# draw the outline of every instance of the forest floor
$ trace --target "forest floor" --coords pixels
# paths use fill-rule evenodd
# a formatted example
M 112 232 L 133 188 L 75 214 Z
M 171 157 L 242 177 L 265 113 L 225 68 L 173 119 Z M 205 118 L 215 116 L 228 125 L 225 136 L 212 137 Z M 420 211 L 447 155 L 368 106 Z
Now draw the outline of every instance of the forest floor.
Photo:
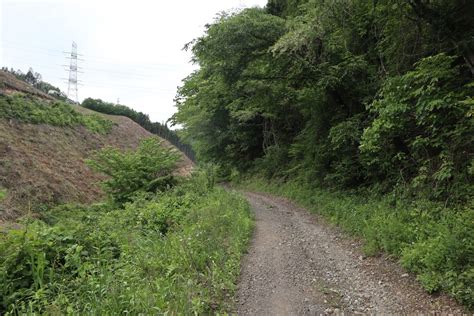
M 349 237 L 338 229 L 321 218 L 285 199 L 259 193 L 247 192 L 246 196 L 254 210 L 256 225 L 253 238 L 247 254 L 243 259 L 237 299 L 237 311 L 239 315 L 309 315 L 349 313 L 380 314 L 420 313 L 453 314 L 461 314 L 466 311 L 460 305 L 445 295 L 429 295 L 421 287 L 412 275 L 405 272 L 398 263 L 386 256 L 366 257 L 362 250 L 362 242 Z

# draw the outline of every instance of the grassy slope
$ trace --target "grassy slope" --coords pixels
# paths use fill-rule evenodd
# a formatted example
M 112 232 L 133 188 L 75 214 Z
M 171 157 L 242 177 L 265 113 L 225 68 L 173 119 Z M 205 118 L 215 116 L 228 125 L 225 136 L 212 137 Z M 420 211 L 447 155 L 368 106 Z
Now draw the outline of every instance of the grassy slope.
M 99 175 L 91 171 L 84 163 L 84 159 L 89 158 L 94 151 L 108 145 L 124 149 L 136 147 L 141 139 L 152 135 L 128 118 L 118 118 L 110 133 L 104 134 L 95 133 L 81 126 L 73 127 L 66 127 L 24 123 L 13 120 L 0 119 L 0 132 L 2 136 L 0 140 L 0 186 L 8 190 L 7 197 L 4 201 L 4 212 L 0 214 L 0 218 L 12 218 L 25 213 L 31 208 L 34 212 L 43 204 L 53 204 L 69 202 L 77 202 L 86 203 L 94 201 L 102 197 L 102 193 L 97 183 L 100 179 Z
M 101 114 L 76 106 L 71 107 L 80 113 L 79 119 L 83 117 L 96 117 L 105 119 L 114 123 L 108 132 L 97 132 L 93 128 L 76 124 L 62 126 L 54 120 L 61 115 L 64 120 L 71 116 L 67 111 L 61 110 L 51 113 L 38 114 L 37 110 L 38 106 L 49 107 L 49 102 L 34 98 L 24 100 L 20 98 L 10 105 L 4 102 L 10 97 L 0 96 L 1 107 L 4 112 L 0 113 L 0 182 L 0 189 L 7 191 L 6 197 L 0 201 L 0 221 L 12 219 L 30 212 L 36 212 L 49 205 L 69 202 L 90 203 L 104 197 L 98 183 L 101 177 L 92 171 L 84 164 L 84 159 L 89 158 L 94 151 L 107 146 L 113 146 L 122 149 L 131 149 L 136 147 L 141 139 L 153 135 L 128 118 Z M 189 174 L 193 164 L 183 156 L 178 172 L 182 175 Z M 26 112 L 31 114 L 20 119 L 16 116 L 22 115 Z M 31 117 L 39 117 L 38 122 L 31 122 Z M 85 123 L 94 123 L 94 120 L 89 120 Z M 21 110 L 23 101 L 25 108 Z M 32 103 L 27 107 L 26 102 Z
M 254 178 L 239 184 L 248 189 L 272 193 L 289 198 L 301 204 L 311 211 L 322 215 L 351 234 L 362 238 L 365 242 L 365 249 L 368 255 L 375 255 L 383 251 L 399 260 L 403 267 L 416 274 L 418 279 L 428 292 L 443 291 L 455 298 L 469 308 L 474 308 L 474 215 L 472 204 L 456 209 L 447 209 L 443 204 L 420 200 L 407 201 L 395 196 L 370 196 L 366 194 L 354 194 L 347 192 L 332 192 L 323 189 L 312 188 L 297 181 L 277 183 Z

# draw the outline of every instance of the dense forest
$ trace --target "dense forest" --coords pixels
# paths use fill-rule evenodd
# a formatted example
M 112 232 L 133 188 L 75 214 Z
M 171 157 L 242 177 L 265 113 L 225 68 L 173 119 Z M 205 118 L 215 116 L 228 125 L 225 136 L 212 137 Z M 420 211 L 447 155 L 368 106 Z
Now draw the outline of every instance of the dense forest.
M 207 29 L 205 35 L 186 45 L 200 68 L 186 78 L 177 96 L 178 113 L 174 117 L 174 122 L 184 125 L 186 139 L 194 146 L 200 160 L 217 162 L 228 172 L 255 170 L 269 177 L 302 177 L 309 183 L 343 189 L 369 187 L 383 193 L 398 189 L 413 195 L 454 203 L 465 201 L 471 194 L 474 171 L 472 137 L 474 129 L 472 117 L 473 110 L 474 36 L 474 2 L 465 0 L 407 1 L 386 0 L 376 1 L 271 0 L 265 9 L 251 8 L 232 14 L 221 14 Z
M 182 136 L 195 148 L 199 162 L 216 162 L 224 176 L 242 181 L 249 188 L 268 191 L 290 197 L 365 240 L 367 254 L 387 253 L 400 261 L 405 268 L 413 272 L 428 292 L 443 290 L 470 307 L 474 306 L 474 233 L 473 190 L 474 162 L 473 158 L 474 112 L 474 2 L 466 0 L 336 0 L 270 0 L 265 8 L 252 8 L 230 13 L 222 13 L 207 27 L 205 34 L 186 45 L 199 69 L 185 78 L 176 98 L 178 110 L 172 121 L 183 126 Z

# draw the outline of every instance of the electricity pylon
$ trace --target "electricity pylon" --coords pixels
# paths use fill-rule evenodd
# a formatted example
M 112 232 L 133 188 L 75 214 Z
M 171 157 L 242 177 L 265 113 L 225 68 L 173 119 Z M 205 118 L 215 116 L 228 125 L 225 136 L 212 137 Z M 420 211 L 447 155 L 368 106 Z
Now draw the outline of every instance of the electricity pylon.
M 71 55 L 70 56 L 66 58 L 70 59 L 70 64 L 68 69 L 69 73 L 68 86 L 68 90 L 67 94 L 68 98 L 78 103 L 78 77 L 77 75 L 79 71 L 78 70 L 78 61 L 78 57 L 77 48 L 77 44 L 74 42 L 72 42 L 72 47 L 71 52 L 65 52 Z

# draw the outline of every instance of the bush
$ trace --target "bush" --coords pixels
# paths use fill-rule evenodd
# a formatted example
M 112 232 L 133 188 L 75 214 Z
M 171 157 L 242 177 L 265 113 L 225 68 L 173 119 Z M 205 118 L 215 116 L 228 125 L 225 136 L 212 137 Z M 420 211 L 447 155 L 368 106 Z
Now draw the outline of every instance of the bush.
M 27 224 L 24 229 L 9 231 L 7 235 L 2 236 L 0 247 L 0 281 L 2 285 L 0 292 L 1 301 L 0 312 L 11 311 L 21 313 L 28 313 L 39 312 L 48 314 L 61 299 L 63 292 L 69 288 L 80 285 L 80 280 L 100 275 L 105 267 L 112 266 L 120 256 L 120 250 L 115 237 L 102 230 L 100 226 L 96 228 L 93 220 L 83 223 L 76 221 L 74 226 L 59 226 L 50 227 L 39 221 L 34 221 Z M 56 300 L 48 300 L 53 294 L 57 295 Z M 89 229 L 92 225 L 95 229 Z
M 115 202 L 122 204 L 131 200 L 133 196 L 139 192 L 151 192 L 162 191 L 170 188 L 177 183 L 172 173 L 176 166 L 176 163 L 179 157 L 175 150 L 165 147 L 158 138 L 151 138 L 142 140 L 137 150 L 133 151 L 123 152 L 116 148 L 110 147 L 106 147 L 97 153 L 95 159 L 91 159 L 86 161 L 89 166 L 109 177 L 102 183 L 105 190 Z
M 202 185 L 209 177 L 199 172 L 194 178 L 187 180 L 170 190 L 153 196 L 138 196 L 121 210 L 105 204 L 88 207 L 64 206 L 50 211 L 45 221 L 35 220 L 25 223 L 23 228 L 0 235 L 0 314 L 6 314 L 191 314 L 213 314 L 234 311 L 233 297 L 240 268 L 240 257 L 247 245 L 252 227 L 249 206 L 242 197 L 219 188 L 210 188 Z
M 440 54 L 422 59 L 416 65 L 416 69 L 400 76 L 390 78 L 383 85 L 378 99 L 369 106 L 369 111 L 375 115 L 374 121 L 363 133 L 360 147 L 363 161 L 369 170 L 369 176 L 390 181 L 396 184 L 396 180 L 410 184 L 411 189 L 420 196 L 438 200 L 443 199 L 466 201 L 473 193 L 472 178 L 468 170 L 471 164 L 470 157 L 472 150 L 472 135 L 474 131 L 472 116 L 473 101 L 472 96 L 474 85 L 466 81 L 461 75 L 461 67 L 454 65 L 455 57 Z
M 408 247 L 404 248 L 401 258 L 401 262 L 403 266 L 417 274 L 420 281 L 429 292 L 444 290 L 469 306 L 474 308 L 474 289 L 472 286 L 474 283 L 474 213 L 468 210 L 460 213 L 444 215 L 440 222 L 432 224 L 429 237 L 418 240 Z

